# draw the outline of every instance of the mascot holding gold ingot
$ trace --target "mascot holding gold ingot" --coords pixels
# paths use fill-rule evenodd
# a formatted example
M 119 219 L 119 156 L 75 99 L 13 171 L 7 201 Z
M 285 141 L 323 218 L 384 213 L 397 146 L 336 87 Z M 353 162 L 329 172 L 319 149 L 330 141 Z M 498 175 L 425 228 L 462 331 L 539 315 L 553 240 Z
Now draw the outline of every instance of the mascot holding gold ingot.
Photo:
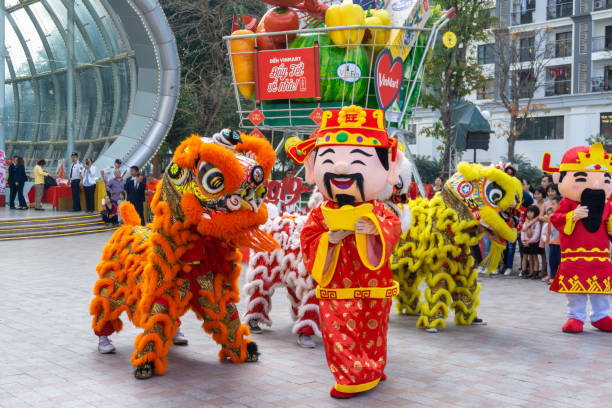
M 310 213 L 301 233 L 302 256 L 306 268 L 317 283 L 322 333 L 328 364 L 337 382 L 329 394 L 336 398 L 349 398 L 360 392 L 374 388 L 385 377 L 387 327 L 392 300 L 399 288 L 393 280 L 389 260 L 401 234 L 401 222 L 393 211 L 376 199 L 387 184 L 396 185 L 402 157 L 397 140 L 388 136 L 385 128 L 383 111 L 350 106 L 338 111 L 324 111 L 320 129 L 309 140 L 289 139 L 286 145 L 287 154 L 294 162 L 305 165 L 307 183 L 316 184 L 325 198 L 324 202 Z

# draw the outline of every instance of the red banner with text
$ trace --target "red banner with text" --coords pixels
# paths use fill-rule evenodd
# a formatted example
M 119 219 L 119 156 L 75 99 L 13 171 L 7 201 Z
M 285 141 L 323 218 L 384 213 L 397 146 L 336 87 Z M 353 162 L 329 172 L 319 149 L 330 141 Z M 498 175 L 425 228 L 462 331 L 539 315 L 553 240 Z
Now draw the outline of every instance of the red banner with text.
M 257 53 L 257 100 L 269 100 L 319 97 L 319 89 L 318 46 L 309 48 L 267 51 Z

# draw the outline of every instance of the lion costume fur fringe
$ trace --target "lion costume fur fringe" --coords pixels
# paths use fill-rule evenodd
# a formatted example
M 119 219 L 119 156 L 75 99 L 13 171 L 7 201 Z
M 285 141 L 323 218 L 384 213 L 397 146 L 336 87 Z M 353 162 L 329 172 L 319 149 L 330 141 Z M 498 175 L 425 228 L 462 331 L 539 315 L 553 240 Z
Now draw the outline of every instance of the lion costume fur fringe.
M 241 272 L 239 246 L 268 251 L 279 246 L 271 237 L 257 228 L 267 220 L 266 205 L 244 209 L 250 203 L 262 204 L 265 193 L 263 178 L 268 178 L 275 159 L 275 153 L 267 140 L 242 135 L 242 142 L 231 148 L 215 143 L 210 139 L 193 135 L 180 145 L 156 190 L 151 206 L 154 217 L 151 224 L 141 228 L 138 214 L 130 203 L 122 203 L 120 211 L 124 224 L 117 230 L 105 247 L 97 270 L 99 278 L 94 287 L 94 297 L 90 306 L 94 330 L 99 336 L 121 331 L 122 323 L 119 317 L 124 311 L 133 323 L 144 330 L 136 339 L 132 362 L 137 368 L 147 364 L 158 376 L 166 372 L 167 354 L 180 323 L 179 318 L 190 309 L 204 322 L 203 327 L 221 347 L 219 359 L 229 359 L 235 363 L 258 359 L 256 347 L 249 347 L 249 328 L 241 323 L 235 305 L 239 300 L 238 278 Z M 234 199 L 237 191 L 242 197 L 239 210 L 222 212 L 219 208 L 227 208 L 230 199 Z M 248 181 L 249 173 L 257 172 L 259 184 Z M 224 183 L 220 192 L 218 183 Z M 202 169 L 207 171 L 201 179 Z

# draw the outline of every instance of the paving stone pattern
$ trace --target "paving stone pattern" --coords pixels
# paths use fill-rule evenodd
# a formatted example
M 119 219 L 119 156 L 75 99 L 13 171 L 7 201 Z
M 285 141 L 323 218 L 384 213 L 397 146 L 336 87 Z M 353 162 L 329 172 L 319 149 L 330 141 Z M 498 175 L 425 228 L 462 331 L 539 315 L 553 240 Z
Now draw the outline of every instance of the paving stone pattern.
M 488 326 L 456 327 L 450 318 L 448 329 L 433 335 L 415 328 L 416 318 L 392 315 L 389 333 L 388 380 L 374 390 L 349 401 L 334 401 L 327 395 L 334 380 L 327 367 L 321 340 L 316 349 L 301 349 L 292 333 L 287 301 L 283 289 L 276 292 L 272 314 L 273 328 L 253 337 L 262 351 L 261 362 L 239 365 L 218 362 L 217 347 L 191 312 L 183 318 L 183 331 L 190 341 L 188 347 L 173 347 L 170 351 L 167 375 L 144 381 L 133 379 L 130 357 L 138 330 L 124 318 L 124 331 L 111 337 L 118 351 L 113 355 L 99 355 L 96 349 L 97 341 L 90 328 L 91 320 L 88 309 L 96 276 L 95 267 L 110 233 L 85 236 L 0 243 L 2 306 L 0 316 L 0 407 L 14 408 L 21 407 L 157 407 L 421 407 L 612 407 L 612 370 L 610 366 L 612 335 L 599 332 L 587 324 L 582 335 L 562 334 L 560 328 L 565 319 L 565 302 L 563 296 L 548 292 L 547 286 L 540 282 L 501 277 L 482 279 L 480 315 L 488 322 Z M 244 301 L 238 309 L 244 313 Z

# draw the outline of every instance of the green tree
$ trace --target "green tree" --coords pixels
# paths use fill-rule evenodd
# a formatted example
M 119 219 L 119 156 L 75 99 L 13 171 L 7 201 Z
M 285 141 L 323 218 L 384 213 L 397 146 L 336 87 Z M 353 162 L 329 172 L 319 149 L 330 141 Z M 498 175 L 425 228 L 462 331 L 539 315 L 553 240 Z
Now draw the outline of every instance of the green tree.
M 428 156 L 420 155 L 414 155 L 414 162 L 420 176 L 423 184 L 433 184 L 435 179 L 440 176 L 442 167 L 442 163 L 439 159 L 435 159 Z
M 442 172 L 446 175 L 450 174 L 452 143 L 451 115 L 455 101 L 468 95 L 484 83 L 484 78 L 480 67 L 470 51 L 475 42 L 486 41 L 488 30 L 496 20 L 491 14 L 491 9 L 496 5 L 490 0 L 439 0 L 435 2 L 444 9 L 455 8 L 456 14 L 441 32 L 442 35 L 449 30 L 457 35 L 457 45 L 451 48 L 446 48 L 440 40 L 435 45 L 432 58 L 428 59 L 424 79 L 424 90 L 422 100 L 423 106 L 440 112 L 440 120 L 443 131 L 440 138 L 443 144 L 442 161 Z
M 515 167 L 517 171 L 516 177 L 520 179 L 524 178 L 528 180 L 532 186 L 536 186 L 540 185 L 542 177 L 544 175 L 540 168 L 534 165 L 527 157 L 522 154 L 515 154 L 512 163 Z M 505 156 L 502 161 L 509 161 Z
M 172 129 L 168 136 L 167 147 L 171 149 L 179 144 L 181 140 L 192 133 L 210 135 L 224 127 L 233 127 L 239 125 L 233 87 L 227 46 L 221 37 L 231 34 L 232 21 L 234 10 L 242 9 L 245 15 L 259 18 L 266 12 L 266 6 L 263 2 L 250 0 L 160 0 L 169 23 L 174 32 L 181 62 L 181 89 L 179 107 Z

